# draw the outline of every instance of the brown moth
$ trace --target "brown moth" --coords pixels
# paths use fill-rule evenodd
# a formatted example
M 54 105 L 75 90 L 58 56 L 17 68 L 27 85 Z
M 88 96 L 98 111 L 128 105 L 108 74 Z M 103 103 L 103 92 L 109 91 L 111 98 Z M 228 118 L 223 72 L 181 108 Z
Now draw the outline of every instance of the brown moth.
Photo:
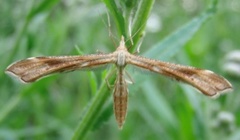
M 14 63 L 7 67 L 6 72 L 18 77 L 22 81 L 26 83 L 33 82 L 45 76 L 53 73 L 62 72 L 68 71 L 79 70 L 86 68 L 92 68 L 102 66 L 102 65 L 113 64 L 117 67 L 117 75 L 115 83 L 113 92 L 114 104 L 114 109 L 116 120 L 120 129 L 122 127 L 126 118 L 128 97 L 127 81 L 124 77 L 125 73 L 124 69 L 126 65 L 130 64 L 153 72 L 164 75 L 191 85 L 201 91 L 204 95 L 215 97 L 227 91 L 232 89 L 232 85 L 224 78 L 216 74 L 211 71 L 188 66 L 184 66 L 180 65 L 147 58 L 135 55 L 129 53 L 125 45 L 124 37 L 122 36 L 119 47 L 113 53 L 105 54 L 95 54 L 79 56 L 58 56 L 38 57 L 34 57 L 19 61 Z

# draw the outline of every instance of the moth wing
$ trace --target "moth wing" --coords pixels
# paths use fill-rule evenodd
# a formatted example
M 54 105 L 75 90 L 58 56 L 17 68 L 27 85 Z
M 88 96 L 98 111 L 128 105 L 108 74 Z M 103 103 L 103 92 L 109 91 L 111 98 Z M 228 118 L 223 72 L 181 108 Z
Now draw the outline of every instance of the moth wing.
M 86 68 L 92 68 L 101 66 L 105 65 L 114 61 L 110 54 L 98 54 L 100 55 L 95 55 L 75 56 L 59 56 L 39 57 L 34 57 L 19 61 L 14 63 L 7 67 L 6 72 L 11 74 L 17 77 L 22 81 L 26 83 L 31 82 L 33 82 L 47 75 L 48 75 L 59 72 L 64 72 L 76 70 L 80 70 Z
M 232 89 L 232 85 L 224 78 L 223 77 L 216 74 L 211 71 L 188 66 L 186 66 L 155 60 L 133 55 L 131 55 L 130 57 L 129 55 L 128 63 L 129 63 L 138 67 L 152 71 L 172 78 L 186 83 L 190 85 L 191 85 L 199 90 L 204 94 L 208 96 L 217 96 L 220 94 Z

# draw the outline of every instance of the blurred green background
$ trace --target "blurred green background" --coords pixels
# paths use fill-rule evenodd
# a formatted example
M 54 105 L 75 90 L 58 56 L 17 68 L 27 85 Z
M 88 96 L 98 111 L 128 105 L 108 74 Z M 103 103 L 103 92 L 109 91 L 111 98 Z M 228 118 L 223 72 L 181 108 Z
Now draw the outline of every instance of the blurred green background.
M 108 12 L 110 16 L 111 25 L 110 29 L 113 34 L 113 39 L 117 45 L 120 38 L 120 32 L 117 28 L 116 20 L 113 16 L 113 10 L 106 7 L 107 0 L 102 1 L 64 0 L 44 0 L 40 1 L 22 0 L 0 0 L 0 56 L 1 60 L 0 75 L 0 139 L 8 140 L 21 139 L 63 139 L 80 138 L 84 131 L 85 139 L 124 140 L 128 139 L 135 140 L 155 139 L 172 140 L 184 140 L 188 139 L 201 140 L 240 140 L 240 96 L 239 92 L 240 68 L 240 15 L 240 0 L 219 1 L 216 6 L 217 1 L 199 0 L 157 0 L 151 8 L 146 27 L 142 26 L 144 35 L 139 55 L 148 56 L 157 59 L 211 70 L 227 78 L 233 85 L 234 91 L 216 99 L 212 99 L 203 95 L 190 86 L 153 73 L 129 68 L 129 72 L 133 77 L 135 83 L 129 86 L 129 99 L 127 119 L 122 130 L 118 129 L 112 109 L 112 90 L 106 87 L 104 77 L 111 67 L 101 70 L 89 71 L 85 70 L 53 75 L 31 84 L 23 84 L 4 73 L 5 68 L 14 61 L 35 56 L 92 54 L 98 51 L 106 53 L 114 51 L 116 46 L 108 35 L 109 31 L 107 13 Z M 104 90 L 99 89 L 103 86 L 106 90 L 106 101 L 100 107 L 96 114 L 89 109 L 96 100 L 97 94 Z M 83 126 L 82 121 L 88 112 L 94 119 Z M 126 0 L 117 4 L 116 10 L 120 10 L 125 13 L 122 3 L 130 1 Z M 195 29 L 192 34 L 187 30 L 180 30 L 184 29 Z M 209 10 L 210 14 L 206 12 L 212 5 L 217 7 Z M 154 52 L 154 46 L 162 46 Z M 136 5 L 144 0 L 134 1 Z M 198 20 L 205 16 L 203 23 Z M 80 133 L 79 126 L 84 129 Z M 174 32 L 178 35 L 173 36 Z

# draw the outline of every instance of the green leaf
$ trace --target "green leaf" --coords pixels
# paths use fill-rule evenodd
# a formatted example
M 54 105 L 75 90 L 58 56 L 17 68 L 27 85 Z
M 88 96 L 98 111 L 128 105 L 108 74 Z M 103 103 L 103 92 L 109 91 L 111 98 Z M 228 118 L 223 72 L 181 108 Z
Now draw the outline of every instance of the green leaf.
M 177 53 L 197 32 L 208 19 L 214 14 L 214 10 L 209 9 L 201 15 L 195 18 L 186 24 L 184 25 L 173 33 L 165 38 L 164 40 L 158 42 L 150 49 L 144 54 L 147 58 L 148 57 L 156 59 L 162 59 L 166 60 L 168 59 Z

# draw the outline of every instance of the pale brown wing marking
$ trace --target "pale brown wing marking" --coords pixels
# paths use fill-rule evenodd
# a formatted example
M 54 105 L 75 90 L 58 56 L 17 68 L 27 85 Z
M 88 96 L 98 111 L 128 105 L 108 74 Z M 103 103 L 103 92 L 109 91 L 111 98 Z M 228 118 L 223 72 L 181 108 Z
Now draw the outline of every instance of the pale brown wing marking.
M 222 77 L 217 75 L 211 71 L 207 70 L 198 69 L 193 67 L 189 67 L 178 65 L 174 66 L 177 68 L 173 69 L 164 67 L 163 74 L 174 78 L 180 81 L 186 82 L 187 83 L 195 87 L 200 90 L 200 91 L 206 95 L 211 96 L 213 96 L 232 87 L 227 80 Z
M 49 57 L 35 57 L 19 61 L 7 67 L 6 72 L 16 76 L 20 78 L 20 80 L 27 83 L 28 82 L 33 82 L 45 76 L 53 73 L 70 71 L 75 70 L 82 69 L 88 67 L 92 67 L 104 65 L 108 63 L 112 63 L 114 61 L 110 55 L 112 54 L 105 54 L 103 55 L 96 55 L 76 56 L 69 56 Z
M 124 78 L 123 73 L 123 69 L 120 68 L 118 71 L 118 75 L 116 81 L 115 80 L 114 95 L 113 94 L 114 102 L 114 111 L 116 119 L 116 120 L 118 124 L 119 129 L 122 129 L 123 124 L 124 124 L 127 112 L 128 97 L 128 93 L 127 84 Z
M 219 76 L 211 71 L 207 70 L 204 70 L 192 67 L 186 66 L 184 66 L 176 64 L 154 60 L 142 57 L 133 55 L 131 55 L 128 60 L 129 61 L 128 63 L 139 67 L 142 68 L 168 76 L 177 80 L 182 81 L 193 86 L 199 90 L 204 94 L 210 96 L 216 96 L 220 93 L 222 93 L 231 89 L 232 89 L 232 85 L 225 79 L 223 77 Z

